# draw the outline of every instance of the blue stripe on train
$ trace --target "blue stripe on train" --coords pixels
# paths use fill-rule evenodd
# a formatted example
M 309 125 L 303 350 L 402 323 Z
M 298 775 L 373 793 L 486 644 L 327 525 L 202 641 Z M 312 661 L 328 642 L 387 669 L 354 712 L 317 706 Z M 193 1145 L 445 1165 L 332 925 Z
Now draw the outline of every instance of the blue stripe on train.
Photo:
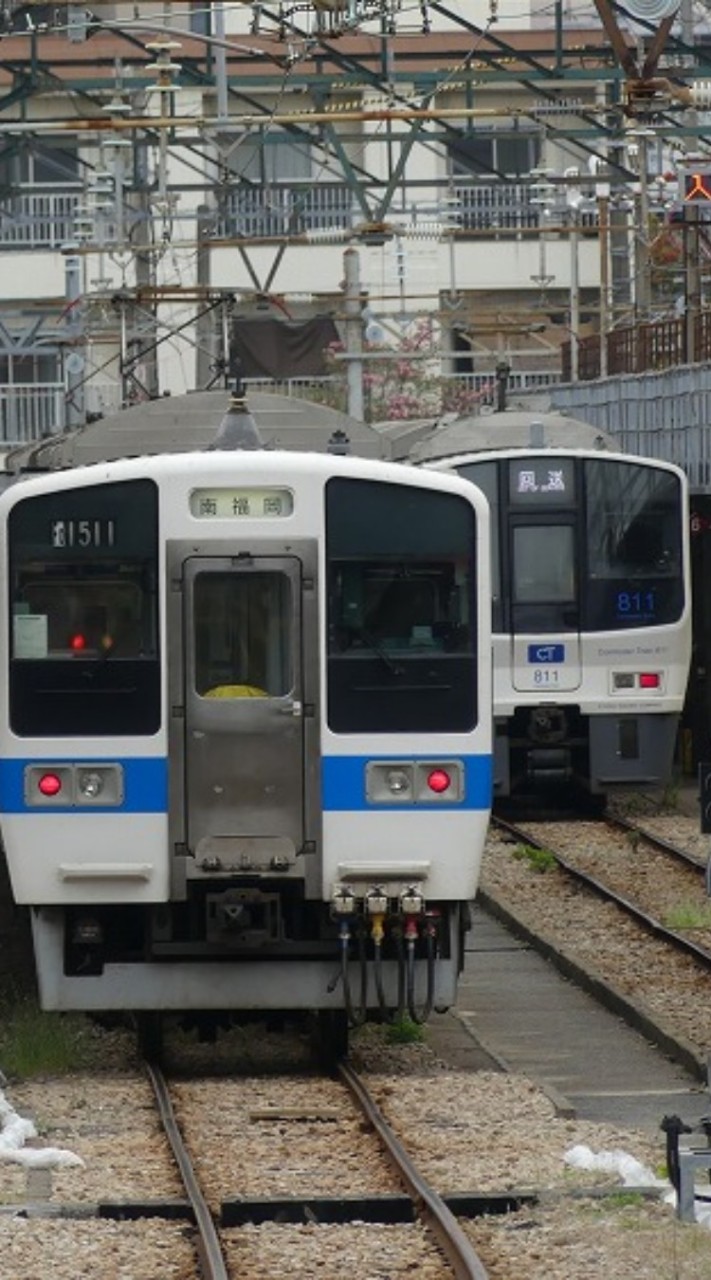
M 95 755 L 86 759 L 77 756 L 52 759 L 48 755 L 31 759 L 0 759 L 0 812 L 44 814 L 65 813 L 166 813 L 168 806 L 168 759 L 157 757 L 132 757 L 124 758 L 113 756 L 102 759 Z M 27 804 L 24 795 L 24 772 L 27 766 L 47 765 L 47 771 L 64 764 L 93 764 L 116 764 L 122 766 L 124 777 L 124 798 L 120 805 L 104 807 L 100 805 L 76 806 L 57 804 L 36 806 Z
M 430 810 L 486 810 L 492 805 L 492 758 L 488 755 L 465 755 L 455 757 L 464 765 L 464 798 L 460 801 L 407 804 L 399 800 L 390 805 L 382 803 L 372 804 L 366 797 L 366 765 L 370 762 L 394 757 L 357 756 L 325 757 L 322 762 L 322 791 L 324 811 L 337 811 Z M 406 759 L 415 761 L 422 760 L 436 764 L 436 758 L 429 755 L 420 757 L 413 756 Z
M 48 756 L 0 760 L 0 813 L 165 813 L 168 807 L 168 760 L 156 757 L 91 757 L 84 760 L 77 756 L 52 759 Z M 413 809 L 482 810 L 490 808 L 492 796 L 492 761 L 489 755 L 469 755 L 457 757 L 463 763 L 465 775 L 464 797 L 462 801 L 409 804 L 398 801 L 391 806 L 384 804 L 373 805 L 367 800 L 365 782 L 367 762 L 380 758 L 372 756 L 348 756 L 326 757 L 322 760 L 322 802 L 324 811 L 352 811 L 393 808 L 400 811 Z M 24 771 L 27 766 L 46 765 L 47 770 L 69 763 L 78 764 L 119 764 L 124 770 L 124 799 L 120 805 L 103 807 L 99 805 L 75 806 L 56 804 L 37 806 L 27 804 L 24 795 Z M 435 762 L 433 756 L 407 757 L 412 760 L 422 759 Z

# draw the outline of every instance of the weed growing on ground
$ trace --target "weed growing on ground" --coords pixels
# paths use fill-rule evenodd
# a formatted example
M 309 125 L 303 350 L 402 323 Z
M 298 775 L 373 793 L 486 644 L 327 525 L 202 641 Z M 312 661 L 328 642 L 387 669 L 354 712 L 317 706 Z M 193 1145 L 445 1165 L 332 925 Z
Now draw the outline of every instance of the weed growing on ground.
M 423 1025 L 415 1022 L 407 1015 L 403 1016 L 388 1025 L 386 1029 L 386 1040 L 391 1044 L 406 1044 L 422 1042 L 425 1037 L 425 1029 Z
M 711 928 L 711 903 L 703 902 L 702 904 L 692 903 L 679 903 L 665 914 L 664 921 L 667 928 L 676 930 L 707 929 Z
M 550 851 L 534 846 L 519 844 L 512 849 L 512 856 L 518 860 L 524 860 L 528 862 L 532 870 L 538 873 L 544 873 L 555 868 L 557 864 L 556 858 Z

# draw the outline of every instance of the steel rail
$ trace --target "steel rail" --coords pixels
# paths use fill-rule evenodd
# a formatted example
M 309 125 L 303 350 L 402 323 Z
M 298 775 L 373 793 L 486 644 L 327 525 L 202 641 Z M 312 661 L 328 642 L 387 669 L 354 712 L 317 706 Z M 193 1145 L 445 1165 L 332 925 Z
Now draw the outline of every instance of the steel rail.
M 218 1234 L 209 1208 L 200 1188 L 177 1122 L 164 1076 L 153 1063 L 145 1060 L 144 1065 L 155 1095 L 164 1128 L 172 1149 L 194 1215 L 198 1233 L 198 1252 L 204 1280 L 230 1280 Z
M 403 1180 L 418 1214 L 434 1236 L 458 1280 L 489 1280 L 489 1274 L 453 1214 L 439 1195 L 422 1176 L 391 1129 L 374 1100 L 356 1072 L 347 1063 L 341 1062 L 338 1068 L 341 1078 L 369 1123 L 378 1135 L 395 1170 Z
M 606 812 L 603 820 L 612 826 L 638 836 L 646 841 L 652 846 L 666 853 L 695 870 L 699 870 L 703 875 L 705 871 L 705 864 L 698 857 L 681 847 L 677 846 L 642 826 L 620 815 Z
M 492 826 L 505 831 L 521 842 L 550 853 L 564 872 L 572 879 L 584 885 L 605 900 L 617 906 L 648 931 L 672 947 L 689 955 L 706 969 L 711 969 L 711 951 L 690 940 L 674 930 L 669 929 L 658 919 L 642 909 L 630 899 L 612 889 L 596 877 L 571 864 L 564 855 L 551 846 L 548 840 L 544 841 L 512 823 L 494 816 L 491 820 Z

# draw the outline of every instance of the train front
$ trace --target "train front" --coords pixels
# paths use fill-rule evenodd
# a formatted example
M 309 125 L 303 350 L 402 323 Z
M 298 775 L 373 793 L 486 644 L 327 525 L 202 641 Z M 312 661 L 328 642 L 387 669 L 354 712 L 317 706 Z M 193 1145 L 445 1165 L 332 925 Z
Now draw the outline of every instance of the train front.
M 102 465 L 25 482 L 2 498 L 7 582 L 2 606 L 9 651 L 2 688 L 0 790 L 3 835 L 15 900 L 30 905 L 41 999 L 45 1008 L 248 1015 L 311 1010 L 353 1024 L 376 1012 L 422 1017 L 454 1000 L 469 902 L 475 896 L 491 798 L 491 700 L 487 505 L 476 489 L 459 480 L 356 459 L 262 453 L 179 455 Z

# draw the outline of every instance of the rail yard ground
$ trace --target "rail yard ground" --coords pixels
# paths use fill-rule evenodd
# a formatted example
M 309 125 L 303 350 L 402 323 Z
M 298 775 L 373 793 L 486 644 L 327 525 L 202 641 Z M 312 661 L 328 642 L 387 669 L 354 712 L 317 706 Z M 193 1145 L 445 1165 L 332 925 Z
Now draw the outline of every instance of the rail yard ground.
M 442 1194 L 454 1191 L 520 1196 L 520 1209 L 469 1220 L 466 1229 L 492 1280 L 707 1280 L 711 1275 L 711 1228 L 678 1221 L 665 1179 L 666 1144 L 660 1121 L 675 1112 L 692 1125 L 711 1110 L 707 1084 L 668 1060 L 614 1015 L 601 1009 L 545 961 L 477 909 L 457 1011 L 434 1018 L 421 1043 L 392 1043 L 383 1027 L 367 1027 L 353 1036 L 353 1061 L 366 1074 L 382 1108 Z M 184 1225 L 161 1231 L 155 1221 L 130 1224 L 57 1216 L 62 1206 L 73 1205 L 90 1214 L 98 1201 L 177 1192 L 173 1173 L 147 1127 L 145 1088 L 131 1033 L 90 1026 L 75 1070 L 58 1078 L 8 1079 L 3 1094 L 16 1113 L 33 1117 L 40 1135 L 29 1146 L 60 1146 L 77 1152 L 84 1164 L 52 1172 L 50 1200 L 37 1202 L 27 1217 L 28 1173 L 12 1161 L 0 1161 L 0 1280 L 97 1280 L 192 1280 Z M 178 1037 L 183 1078 L 201 1081 L 210 1104 L 192 1113 L 193 1146 L 204 1150 L 205 1166 L 227 1161 L 223 1185 L 239 1195 L 242 1176 L 223 1149 L 234 1122 L 232 1099 L 272 1081 L 283 1101 L 295 1086 L 292 1074 L 309 1065 L 306 1040 L 248 1029 L 213 1046 Z M 265 1269 L 248 1273 L 253 1280 L 273 1280 L 281 1264 L 293 1280 L 336 1280 L 347 1264 L 360 1280 L 397 1280 L 412 1273 L 413 1255 L 396 1228 L 328 1228 L 331 1253 L 315 1255 L 315 1237 L 325 1229 L 313 1223 L 256 1228 Z M 546 881 L 493 842 L 488 851 L 483 886 L 533 910 Z M 285 1132 L 279 1175 L 288 1188 L 304 1175 L 304 1152 Z M 326 1168 L 333 1136 L 328 1124 L 312 1124 L 310 1162 Z M 691 787 L 675 808 L 665 810 L 667 826 L 691 829 L 695 803 Z M 350 1159 L 333 1171 L 333 1189 L 348 1194 Z M 700 1057 L 710 1003 L 697 991 Z M 541 922 L 549 933 L 557 913 L 549 882 Z M 430 1280 L 448 1280 L 449 1272 L 430 1258 L 419 1272 Z M 587 964 L 605 955 L 606 946 L 587 937 Z M 607 1157 L 610 1168 L 583 1168 L 571 1163 L 576 1152 L 592 1164 Z M 631 1161 L 637 1178 L 628 1186 L 619 1170 Z M 649 974 L 647 984 L 664 985 L 665 972 Z M 234 1074 L 241 1078 L 237 1089 L 226 1087 Z M 235 1236 L 234 1258 L 243 1248 Z M 254 1175 L 261 1159 L 253 1152 Z

